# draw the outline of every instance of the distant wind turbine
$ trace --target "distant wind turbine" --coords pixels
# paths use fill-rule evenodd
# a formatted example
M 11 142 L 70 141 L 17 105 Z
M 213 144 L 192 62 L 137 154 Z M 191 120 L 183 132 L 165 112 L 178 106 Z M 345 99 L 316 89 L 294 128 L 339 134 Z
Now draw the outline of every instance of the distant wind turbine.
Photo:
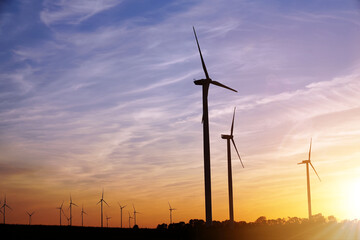
M 134 219 L 134 226 L 137 225 L 136 222 L 136 214 L 141 212 L 137 212 L 133 204 L 134 213 L 133 211 Z
M 132 216 L 131 218 L 130 212 L 128 212 L 129 218 L 129 228 L 131 228 L 131 222 Z
M 83 206 L 82 204 L 81 215 L 81 221 L 82 219 L 81 223 L 82 225 L 81 226 L 83 227 L 83 215 L 86 214 L 86 215 L 88 214 L 84 211 Z
M 111 218 L 112 217 L 108 217 L 106 214 L 107 229 L 109 226 L 109 221 Z
M 123 217 L 122 219 L 123 213 L 122 215 L 123 209 L 124 207 L 125 209 L 126 205 L 125 206 L 121 206 L 119 202 L 118 203 L 118 204 L 120 208 L 120 217 L 121 215 L 120 219 L 121 225 L 120 226 L 122 229 L 123 225 L 123 219 L 122 221 Z
M 63 206 L 64 200 L 61 205 L 59 205 L 61 206 L 55 209 L 59 209 L 60 224 L 60 227 L 62 225 L 61 218 L 62 212 L 65 216 L 65 214 L 63 210 Z
M 311 200 L 310 185 L 309 168 L 309 164 L 313 169 L 315 173 L 320 181 L 321 183 L 321 180 L 317 172 L 311 162 L 311 152 L 312 142 L 312 138 L 311 138 L 309 151 L 308 160 L 304 160 L 297 164 L 306 164 L 307 183 L 307 188 L 308 206 L 308 211 L 309 219 L 311 219 L 312 215 L 311 204 Z
M 0 209 L 2 209 L 3 219 L 3 223 L 6 224 L 6 208 L 9 208 L 11 211 L 12 209 L 8 204 L 7 206 L 6 196 L 5 194 L 4 198 L 4 202 Z
M 104 190 L 102 190 L 102 196 L 98 203 L 96 204 L 99 204 L 100 202 L 101 208 L 101 229 L 103 226 L 103 202 L 108 206 L 109 206 L 105 200 L 104 199 Z
M 209 76 L 201 51 L 199 43 L 197 37 L 196 32 L 193 26 L 193 30 L 197 44 L 198 49 L 200 56 L 203 70 L 205 74 L 206 79 L 195 80 L 194 83 L 196 85 L 201 85 L 202 87 L 203 114 L 202 120 L 203 126 L 203 140 L 204 162 L 204 168 L 205 190 L 205 197 L 206 219 L 206 223 L 208 226 L 212 224 L 212 211 L 211 188 L 211 177 L 210 154 L 210 149 L 209 128 L 208 105 L 208 93 L 210 84 L 214 84 L 214 85 L 222 87 L 232 91 L 237 92 L 237 91 L 219 82 L 212 80 Z
M 77 207 L 79 206 L 77 205 L 76 204 L 72 202 L 72 198 L 70 193 L 70 202 L 69 206 L 70 214 L 70 226 L 72 226 L 72 205 L 76 206 Z
M 176 209 L 171 207 L 170 203 L 168 202 L 170 214 L 170 224 L 172 224 L 172 211 L 176 210 Z
M 137 212 L 133 203 L 134 213 L 134 227 L 136 224 L 136 214 L 141 212 Z
M 232 142 L 243 168 L 244 168 L 244 166 L 234 140 L 233 137 L 234 124 L 235 112 L 236 108 L 234 108 L 233 116 L 232 121 L 230 133 L 230 135 L 221 134 L 221 138 L 227 140 L 227 150 L 228 170 L 228 183 L 229 203 L 229 213 L 230 223 L 234 224 L 234 220 L 233 201 L 233 194 L 232 179 L 232 175 L 231 156 L 231 145 L 230 141 Z
M 68 224 L 69 227 L 70 225 L 70 218 L 66 216 L 68 215 L 64 214 L 65 218 L 66 217 Z
M 31 218 L 32 216 L 35 212 L 30 213 L 26 211 L 27 215 L 28 213 L 29 219 L 29 225 L 31 225 Z

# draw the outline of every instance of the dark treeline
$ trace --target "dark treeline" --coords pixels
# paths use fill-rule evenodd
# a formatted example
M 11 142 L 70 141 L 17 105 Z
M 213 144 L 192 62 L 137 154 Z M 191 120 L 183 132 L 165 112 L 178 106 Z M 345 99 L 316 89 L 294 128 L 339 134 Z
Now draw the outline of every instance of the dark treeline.
M 148 239 L 173 240 L 192 239 L 196 240 L 209 239 L 228 239 L 239 240 L 243 239 L 250 240 L 279 240 L 283 239 L 296 240 L 303 240 L 320 239 L 333 240 L 360 239 L 360 221 L 356 220 L 338 222 L 334 216 L 325 217 L 320 214 L 316 214 L 311 220 L 295 217 L 272 219 L 268 219 L 262 216 L 253 222 L 236 222 L 232 225 L 229 220 L 224 222 L 214 221 L 212 227 L 206 227 L 205 220 L 192 219 L 188 223 L 182 222 L 170 224 L 159 224 L 156 229 L 141 229 L 136 226 L 132 229 L 126 228 L 109 228 L 68 226 L 18 225 L 0 225 L 0 231 L 5 239 Z

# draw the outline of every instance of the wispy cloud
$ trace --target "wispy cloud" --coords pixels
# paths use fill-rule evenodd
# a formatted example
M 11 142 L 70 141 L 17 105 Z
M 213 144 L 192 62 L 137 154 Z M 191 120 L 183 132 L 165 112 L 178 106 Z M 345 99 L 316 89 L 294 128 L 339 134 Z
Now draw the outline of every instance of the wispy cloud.
M 88 1 L 86 0 L 61 0 L 59 1 L 44 1 L 44 10 L 40 12 L 40 17 L 43 22 L 47 25 L 59 24 L 78 24 L 87 19 L 99 13 L 117 5 L 122 2 L 118 0 L 99 0 L 101 1 L 93 0 Z

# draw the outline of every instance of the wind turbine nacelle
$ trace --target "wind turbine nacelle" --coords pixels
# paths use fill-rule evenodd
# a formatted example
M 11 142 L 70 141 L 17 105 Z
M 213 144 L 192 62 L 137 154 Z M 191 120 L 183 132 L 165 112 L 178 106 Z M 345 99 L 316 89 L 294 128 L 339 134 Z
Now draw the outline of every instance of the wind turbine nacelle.
M 222 134 L 221 137 L 223 139 L 231 139 L 234 137 L 231 135 Z
M 196 85 L 200 85 L 209 84 L 211 81 L 211 79 L 202 79 L 198 80 L 194 80 L 194 84 Z

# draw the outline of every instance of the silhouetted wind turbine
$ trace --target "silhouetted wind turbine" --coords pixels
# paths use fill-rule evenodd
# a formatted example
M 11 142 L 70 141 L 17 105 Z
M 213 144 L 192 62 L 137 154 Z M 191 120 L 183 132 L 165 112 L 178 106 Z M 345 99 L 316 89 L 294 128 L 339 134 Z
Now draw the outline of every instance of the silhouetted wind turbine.
M 309 151 L 308 160 L 304 160 L 297 164 L 306 164 L 307 182 L 307 188 L 308 206 L 308 212 L 309 218 L 310 220 L 312 216 L 311 205 L 311 200 L 310 185 L 309 168 L 309 163 L 313 169 L 315 173 L 319 179 L 321 182 L 321 180 L 317 172 L 311 162 L 311 152 L 312 142 L 312 138 L 311 138 Z
M 230 141 L 232 142 L 235 149 L 239 158 L 243 168 L 244 168 L 241 158 L 233 138 L 234 121 L 236 108 L 234 108 L 234 110 L 231 127 L 230 134 L 231 135 L 227 135 L 223 134 L 221 136 L 222 139 L 226 139 L 227 141 L 227 150 L 228 170 L 228 183 L 229 203 L 229 215 L 230 221 L 233 225 L 234 221 L 233 202 L 233 194 L 232 179 L 232 175 L 231 156 L 231 145 Z
M 121 206 L 119 202 L 118 201 L 119 208 L 120 206 L 120 210 L 121 216 L 120 214 L 121 217 L 120 218 L 121 222 L 120 220 L 121 224 L 120 226 L 122 229 L 123 225 L 122 216 L 122 211 L 124 207 L 125 209 L 126 205 L 125 206 Z
M 76 204 L 72 202 L 72 198 L 70 193 L 70 202 L 69 206 L 70 214 L 70 226 L 72 226 L 72 205 L 76 206 L 77 207 L 79 206 L 77 205 Z
M 134 217 L 134 227 L 136 224 L 136 214 L 141 212 L 137 212 L 133 204 L 134 213 L 133 211 Z
M 32 216 L 35 212 L 30 213 L 26 211 L 27 215 L 28 213 L 29 219 L 29 225 L 31 225 L 31 218 Z
M 168 202 L 170 214 L 170 224 L 172 224 L 172 211 L 177 209 L 171 207 L 170 203 Z
M 106 214 L 107 227 L 108 229 L 109 225 L 108 222 L 111 218 L 112 217 L 108 217 Z
M 129 218 L 129 228 L 131 228 L 131 222 L 132 216 L 131 218 L 130 212 L 128 212 Z
M 6 194 L 4 197 L 4 202 L 1 208 L 0 209 L 4 209 L 2 210 L 3 218 L 3 223 L 6 224 L 6 208 L 9 208 L 11 211 L 12 209 L 8 204 L 7 206 L 6 198 Z
M 108 206 L 109 206 L 105 200 L 104 199 L 104 190 L 102 190 L 102 196 L 98 203 L 96 204 L 99 204 L 100 202 L 101 208 L 101 227 L 103 227 L 103 202 Z
M 60 227 L 62 225 L 61 220 L 61 216 L 62 212 L 65 216 L 65 213 L 63 211 L 63 206 L 64 200 L 61 205 L 59 205 L 61 206 L 55 209 L 59 209 L 60 217 Z
M 212 211 L 211 188 L 210 151 L 209 128 L 208 107 L 208 94 L 210 83 L 227 89 L 232 91 L 237 92 L 237 91 L 219 82 L 213 80 L 209 77 L 199 44 L 194 26 L 193 28 L 194 33 L 196 40 L 198 49 L 202 63 L 202 67 L 206 77 L 205 79 L 196 80 L 194 81 L 195 85 L 202 85 L 203 114 L 202 122 L 203 124 L 203 133 L 204 167 L 205 191 L 205 197 L 206 219 L 206 224 L 209 226 L 212 222 Z
M 87 214 L 86 215 L 88 214 L 83 210 L 83 204 L 82 206 L 81 213 L 81 218 L 82 222 L 81 223 L 83 228 L 83 214 Z
M 70 218 L 68 217 L 67 216 L 64 212 L 64 216 L 66 217 L 68 224 L 69 227 L 70 225 Z

